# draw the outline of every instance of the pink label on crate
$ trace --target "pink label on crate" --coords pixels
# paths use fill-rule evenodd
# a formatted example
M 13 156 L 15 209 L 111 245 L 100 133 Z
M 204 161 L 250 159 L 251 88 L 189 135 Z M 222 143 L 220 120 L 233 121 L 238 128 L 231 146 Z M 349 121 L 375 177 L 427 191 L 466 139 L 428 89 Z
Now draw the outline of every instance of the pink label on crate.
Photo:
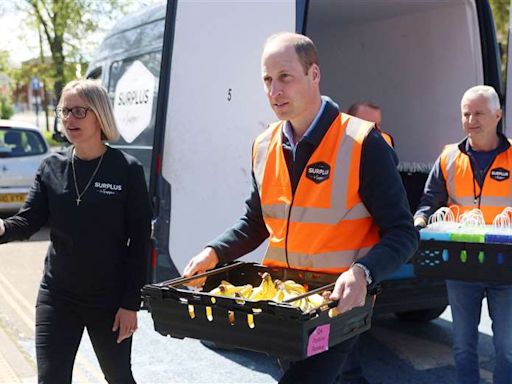
M 308 357 L 327 351 L 329 348 L 329 344 L 330 324 L 326 324 L 317 327 L 311 334 L 308 341 L 307 354 Z

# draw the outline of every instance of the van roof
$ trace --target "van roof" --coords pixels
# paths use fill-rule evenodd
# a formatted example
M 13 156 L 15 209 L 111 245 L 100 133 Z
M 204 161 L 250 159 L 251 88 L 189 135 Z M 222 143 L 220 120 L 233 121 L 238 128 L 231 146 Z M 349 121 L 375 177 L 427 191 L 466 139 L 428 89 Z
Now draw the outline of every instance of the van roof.
M 140 26 L 146 24 L 153 22 L 160 19 L 165 19 L 166 13 L 166 8 L 165 3 L 161 3 L 142 8 L 140 11 L 132 13 L 118 20 L 108 34 L 106 35 L 105 40 L 115 35 Z

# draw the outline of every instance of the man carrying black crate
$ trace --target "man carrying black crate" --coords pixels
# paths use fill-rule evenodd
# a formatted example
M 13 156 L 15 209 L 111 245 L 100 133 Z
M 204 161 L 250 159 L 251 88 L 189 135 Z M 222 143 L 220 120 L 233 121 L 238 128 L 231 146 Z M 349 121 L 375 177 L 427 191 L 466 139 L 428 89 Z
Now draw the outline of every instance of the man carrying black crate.
M 264 88 L 271 106 L 280 121 L 271 125 L 255 141 L 253 148 L 253 185 L 250 197 L 246 200 L 246 212 L 235 225 L 213 241 L 186 266 L 184 276 L 191 276 L 240 257 L 258 247 L 268 237 L 269 245 L 262 264 L 269 266 L 302 269 L 327 273 L 338 276 L 330 299 L 339 301 L 337 308 L 341 314 L 355 307 L 364 305 L 368 287 L 373 286 L 396 270 L 413 255 L 418 245 L 418 235 L 414 227 L 407 200 L 396 166 L 398 161 L 395 153 L 371 123 L 339 112 L 338 106 L 330 99 L 320 95 L 320 71 L 317 52 L 312 40 L 302 35 L 291 33 L 281 33 L 266 39 L 261 62 Z M 352 338 L 304 360 L 290 364 L 279 383 L 334 383 L 346 358 L 354 343 Z
M 502 116 L 499 98 L 493 87 L 480 85 L 468 89 L 464 94 L 461 101 L 461 112 L 462 124 L 466 138 L 459 143 L 447 145 L 436 162 L 428 178 L 420 204 L 415 216 L 415 226 L 425 228 L 429 216 L 442 206 L 457 206 L 460 214 L 475 208 L 481 209 L 486 224 L 492 224 L 494 217 L 506 207 L 512 205 L 512 182 L 510 176 L 512 168 L 512 148 L 508 139 L 496 129 Z M 493 379 L 493 384 L 512 384 L 512 284 L 447 280 L 448 297 L 453 319 L 453 345 L 458 384 L 479 384 L 480 376 L 477 347 L 478 343 L 478 325 L 480 321 L 482 300 L 486 295 L 491 319 L 496 357 Z

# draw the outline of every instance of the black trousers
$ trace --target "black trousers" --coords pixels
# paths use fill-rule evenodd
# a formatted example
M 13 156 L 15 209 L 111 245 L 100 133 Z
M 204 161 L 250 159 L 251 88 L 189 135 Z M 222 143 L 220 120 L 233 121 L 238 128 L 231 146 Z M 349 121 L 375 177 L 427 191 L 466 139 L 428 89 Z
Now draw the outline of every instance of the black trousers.
M 358 337 L 354 337 L 332 347 L 327 351 L 310 357 L 304 360 L 294 362 L 287 364 L 280 359 L 281 366 L 288 365 L 284 373 L 283 377 L 279 380 L 279 384 L 331 384 L 336 382 L 344 364 L 354 345 L 357 341 Z
M 70 384 L 72 380 L 72 374 L 74 362 L 84 329 L 86 327 L 94 349 L 106 381 L 110 383 L 135 383 L 131 370 L 131 338 L 123 340 L 119 345 L 117 341 L 118 332 L 113 332 L 112 327 L 117 310 L 86 307 L 71 303 L 66 300 L 60 300 L 40 293 L 36 307 L 36 352 L 39 384 Z
M 364 377 L 362 367 L 360 354 L 361 344 L 359 340 L 360 335 L 356 335 L 357 340 L 347 358 L 342 368 L 341 375 L 342 379 L 346 381 L 362 379 Z

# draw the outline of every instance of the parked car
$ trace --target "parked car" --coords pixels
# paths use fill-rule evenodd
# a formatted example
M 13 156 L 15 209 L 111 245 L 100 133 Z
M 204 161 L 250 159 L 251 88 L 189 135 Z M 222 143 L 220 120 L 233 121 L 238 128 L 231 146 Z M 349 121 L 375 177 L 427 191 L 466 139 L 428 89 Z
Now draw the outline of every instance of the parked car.
M 49 147 L 45 139 L 36 126 L 23 122 L 7 120 L 0 120 L 0 213 L 4 214 L 16 212 L 23 204 L 33 183 L 38 167 L 42 160 L 49 152 Z

